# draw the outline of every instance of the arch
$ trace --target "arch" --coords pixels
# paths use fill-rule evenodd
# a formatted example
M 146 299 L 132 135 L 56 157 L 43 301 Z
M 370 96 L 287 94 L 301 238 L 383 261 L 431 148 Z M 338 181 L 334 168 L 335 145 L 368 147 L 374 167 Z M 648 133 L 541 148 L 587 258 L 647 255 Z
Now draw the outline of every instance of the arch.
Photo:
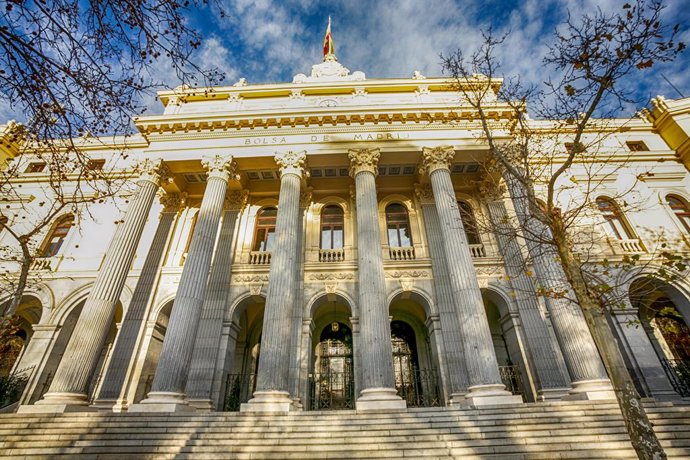
M 665 198 L 666 203 L 673 213 L 677 221 L 681 226 L 685 233 L 690 233 L 690 206 L 685 198 L 675 193 L 668 193 Z
M 46 258 L 56 256 L 60 251 L 72 227 L 74 226 L 75 217 L 72 213 L 58 217 L 55 221 L 40 247 L 39 257 Z
M 427 318 L 439 314 L 436 310 L 436 305 L 431 294 L 418 287 L 415 286 L 408 290 L 401 288 L 397 288 L 388 295 L 387 302 L 390 307 L 396 301 L 402 299 L 411 299 L 419 304 L 423 309 Z
M 54 324 L 62 324 L 64 320 L 79 303 L 86 300 L 95 283 L 94 282 L 90 282 L 74 290 L 61 301 L 51 313 L 50 323 Z M 128 286 L 124 286 L 117 304 L 124 314 L 131 299 L 132 293 Z
M 42 306 L 42 310 L 40 324 L 44 324 L 50 320 L 51 311 L 53 310 L 55 301 L 54 294 L 47 284 L 40 282 L 26 288 L 23 293 L 23 296 L 27 296 L 36 297 Z M 10 293 L 0 297 L 0 305 L 4 305 L 10 301 L 11 295 Z
M 337 249 L 343 249 L 345 246 L 345 214 L 343 208 L 336 204 L 332 204 L 321 207 L 320 215 L 320 249 L 332 250 Z
M 636 238 L 635 233 L 617 203 L 611 198 L 602 195 L 597 197 L 595 201 L 597 207 L 605 222 L 605 230 L 609 236 L 619 240 L 632 239 Z
M 162 350 L 165 335 L 174 303 L 174 296 L 168 296 L 165 302 L 160 302 L 156 309 L 152 309 L 149 315 L 149 322 L 155 323 L 146 325 L 147 342 L 146 340 L 146 352 L 144 356 L 142 369 L 139 375 L 134 396 L 134 403 L 138 402 L 145 398 L 151 388 Z
M 331 293 L 322 290 L 313 295 L 307 302 L 305 306 L 304 313 L 304 318 L 314 318 L 316 310 L 326 302 L 331 301 L 338 300 L 345 304 L 349 307 L 352 316 L 357 318 L 358 314 L 357 305 L 353 298 L 345 291 L 338 289 L 335 292 Z

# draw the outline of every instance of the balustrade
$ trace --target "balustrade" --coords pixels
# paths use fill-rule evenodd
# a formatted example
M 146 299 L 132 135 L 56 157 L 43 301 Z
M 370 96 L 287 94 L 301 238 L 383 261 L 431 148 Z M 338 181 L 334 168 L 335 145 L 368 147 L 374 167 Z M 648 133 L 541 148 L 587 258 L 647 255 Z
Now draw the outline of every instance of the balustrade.
M 265 265 L 270 264 L 271 260 L 271 251 L 250 251 L 250 259 L 249 263 L 257 265 Z
M 481 244 L 469 244 L 469 246 L 470 252 L 473 258 L 483 258 L 487 257 L 486 252 L 486 250 L 484 244 L 479 243 Z
M 49 258 L 37 258 L 32 261 L 30 268 L 31 270 L 46 271 L 52 271 L 51 263 L 51 259 Z
M 624 254 L 629 253 L 639 253 L 646 252 L 645 248 L 640 239 L 625 239 L 621 240 L 617 239 L 608 239 L 611 245 L 614 253 L 620 253 Z
M 415 251 L 414 247 L 389 247 L 389 255 L 391 260 L 415 260 Z
M 319 262 L 341 262 L 345 260 L 345 254 L 344 249 L 340 248 L 341 249 L 320 249 L 319 254 Z

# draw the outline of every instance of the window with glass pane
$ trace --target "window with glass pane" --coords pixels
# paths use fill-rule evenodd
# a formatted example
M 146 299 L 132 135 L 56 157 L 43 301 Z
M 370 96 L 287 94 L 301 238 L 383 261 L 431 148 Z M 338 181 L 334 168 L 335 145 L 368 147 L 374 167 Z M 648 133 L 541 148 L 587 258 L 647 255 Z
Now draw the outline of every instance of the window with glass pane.
M 466 235 L 469 244 L 481 244 L 477 223 L 474 214 L 470 205 L 463 201 L 459 201 L 458 205 L 463 225 Z
M 394 247 L 409 247 L 413 246 L 407 209 L 402 204 L 391 204 L 386 207 L 386 220 L 389 246 Z
M 323 207 L 321 214 L 321 241 L 320 245 L 321 249 L 342 249 L 344 245 L 344 212 L 339 206 L 333 205 Z
M 53 229 L 45 243 L 43 250 L 41 253 L 41 257 L 52 257 L 57 255 L 69 231 L 73 224 L 74 220 L 73 216 L 66 216 L 59 221 Z
M 680 197 L 675 195 L 667 195 L 666 197 L 667 203 L 673 211 L 677 218 L 683 226 L 686 232 L 690 233 L 690 209 L 686 201 Z
M 616 204 L 610 199 L 603 197 L 599 197 L 596 201 L 599 210 L 602 214 L 606 221 L 605 229 L 609 235 L 620 240 L 627 239 L 634 239 L 635 237 L 624 222 L 622 214 Z
M 277 208 L 273 207 L 264 208 L 257 213 L 255 234 L 253 248 L 254 251 L 271 251 L 274 241 L 277 212 Z

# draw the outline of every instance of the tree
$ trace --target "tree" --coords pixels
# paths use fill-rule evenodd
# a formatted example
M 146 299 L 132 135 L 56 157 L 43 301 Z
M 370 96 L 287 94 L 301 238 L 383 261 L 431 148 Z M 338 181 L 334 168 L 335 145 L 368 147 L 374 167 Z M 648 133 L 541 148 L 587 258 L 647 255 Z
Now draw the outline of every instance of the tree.
M 3 288 L 0 300 L 8 299 L 3 313 L 13 313 L 19 304 L 29 279 L 29 271 L 41 248 L 37 241 L 54 223 L 57 217 L 68 212 L 74 215 L 76 225 L 92 204 L 114 197 L 119 192 L 124 176 L 117 172 L 117 156 L 123 156 L 132 129 L 131 118 L 146 111 L 147 101 L 164 83 L 156 77 L 158 66 L 170 65 L 183 85 L 207 87 L 225 78 L 217 69 L 202 70 L 190 59 L 201 44 L 201 36 L 190 25 L 186 15 L 194 8 L 216 8 L 224 15 L 216 0 L 191 0 L 182 2 L 175 0 L 89 0 L 7 1 L 0 15 L 0 101 L 24 118 L 20 124 L 13 121 L 3 127 L 0 161 L 0 195 L 1 199 L 0 230 L 15 241 L 0 248 L 0 258 L 13 264 L 11 270 L 2 274 Z M 23 192 L 21 177 L 30 166 L 29 160 L 42 165 L 40 182 L 45 200 L 27 200 Z M 92 154 L 100 148 L 108 151 L 108 160 L 104 166 Z
M 462 99 L 475 113 L 482 127 L 482 140 L 488 144 L 491 155 L 488 168 L 493 176 L 503 177 L 515 202 L 523 203 L 521 211 L 530 224 L 523 227 L 525 239 L 540 242 L 543 251 L 551 252 L 562 268 L 568 283 L 563 290 L 540 290 L 539 295 L 571 297 L 580 306 L 611 380 L 634 448 L 641 459 L 665 458 L 665 454 L 652 428 L 605 316 L 606 282 L 600 282 L 590 257 L 593 244 L 586 248 L 587 235 L 578 224 L 592 209 L 590 197 L 596 188 L 595 171 L 601 176 L 617 173 L 611 163 L 614 158 L 598 150 L 602 137 L 622 128 L 594 119 L 595 115 L 605 119 L 632 101 L 626 82 L 654 64 L 673 60 L 686 46 L 675 41 L 679 27 L 668 28 L 660 20 L 663 4 L 659 1 L 638 0 L 611 14 L 599 10 L 576 19 L 570 17 L 558 30 L 543 64 L 559 76 L 546 80 L 544 90 L 523 85 L 519 80 L 507 81 L 497 92 L 495 86 L 499 65 L 494 52 L 506 39 L 487 32 L 478 51 L 467 57 L 459 51 L 442 58 L 444 67 L 461 93 Z M 589 173 L 582 202 L 559 203 L 559 193 L 575 177 L 575 167 Z M 507 115 L 496 115 L 496 106 L 504 106 Z M 567 149 L 563 149 L 563 138 L 571 139 Z M 671 258 L 671 263 L 683 268 L 682 262 Z

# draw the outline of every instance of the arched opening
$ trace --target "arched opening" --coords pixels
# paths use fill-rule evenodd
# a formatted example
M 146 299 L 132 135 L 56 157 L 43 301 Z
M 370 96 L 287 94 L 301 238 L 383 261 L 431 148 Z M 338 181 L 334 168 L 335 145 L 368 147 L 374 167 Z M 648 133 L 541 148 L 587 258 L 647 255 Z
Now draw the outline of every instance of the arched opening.
M 261 348 L 261 336 L 263 325 L 265 298 L 260 296 L 252 296 L 245 299 L 237 306 L 233 315 L 232 324 L 233 335 L 230 336 L 227 351 L 229 362 L 227 369 L 231 370 L 224 378 L 224 398 L 223 411 L 239 411 L 241 404 L 249 401 L 255 390 L 257 369 L 259 364 Z
M 682 396 L 690 396 L 690 301 L 678 289 L 659 280 L 648 278 L 641 278 L 630 284 L 630 300 L 633 306 L 638 312 L 640 322 L 674 390 Z M 648 382 L 650 392 L 654 391 L 653 385 Z
M 311 357 L 309 377 L 309 409 L 314 410 L 354 409 L 355 386 L 354 369 L 354 343 L 351 320 L 351 310 L 345 299 L 338 296 L 331 296 L 331 300 L 326 296 L 314 311 L 313 322 L 314 326 L 311 339 Z
M 144 363 L 135 394 L 135 403 L 140 401 L 146 397 L 151 388 L 162 349 L 165 335 L 173 305 L 174 300 L 170 300 L 160 309 L 155 323 L 149 332 L 150 338 Z
M 74 215 L 66 215 L 57 220 L 51 231 L 41 247 L 40 257 L 45 258 L 52 257 L 58 254 L 70 230 L 74 223 Z
M 86 300 L 84 299 L 69 312 L 63 322 L 60 328 L 49 357 L 41 372 L 41 375 L 37 383 L 29 400 L 30 404 L 38 400 L 48 391 L 56 370 L 63 356 L 68 343 L 73 333 Z M 92 401 L 97 392 L 103 376 L 118 329 L 117 324 L 121 322 L 123 315 L 123 309 L 121 303 L 118 301 L 113 319 L 110 326 L 108 335 L 100 354 L 99 360 L 90 381 L 88 388 L 89 401 Z
M 412 247 L 413 245 L 409 219 L 409 214 L 406 207 L 399 203 L 392 203 L 385 207 L 385 212 L 388 240 L 389 247 Z
M 636 237 L 630 226 L 626 221 L 621 210 L 615 202 L 609 198 L 601 196 L 596 199 L 596 204 L 606 223 L 604 227 L 608 235 L 619 240 L 626 240 L 635 239 Z
M 256 214 L 256 221 L 254 237 L 252 248 L 253 251 L 259 251 L 266 252 L 271 251 L 275 241 L 275 229 L 278 209 L 275 207 L 264 207 Z
M 320 241 L 320 249 L 333 250 L 342 249 L 344 246 L 344 213 L 342 207 L 335 205 L 329 205 L 322 208 L 320 222 L 321 226 Z
M 406 400 L 408 407 L 426 407 L 439 406 L 443 403 L 438 368 L 438 358 L 431 344 L 430 332 L 427 326 L 428 320 L 426 311 L 422 304 L 426 301 L 420 296 L 407 292 L 401 294 L 394 298 L 390 305 L 391 325 L 391 337 L 393 352 L 393 360 L 396 389 L 399 396 Z
M 671 209 L 679 222 L 682 226 L 685 232 L 690 234 L 690 207 L 686 201 L 682 197 L 672 194 L 666 195 L 666 200 L 668 205 Z
M 482 243 L 479 232 L 479 230 L 475 216 L 471 206 L 466 201 L 458 201 L 458 205 L 461 218 L 467 239 L 470 245 L 481 245 Z
M 482 290 L 483 301 L 492 337 L 492 341 L 497 360 L 502 381 L 508 391 L 516 395 L 521 395 L 523 399 L 533 396 L 525 394 L 525 383 L 522 377 L 528 375 L 521 348 L 518 334 L 515 323 L 509 313 L 508 305 L 500 295 L 490 290 Z

